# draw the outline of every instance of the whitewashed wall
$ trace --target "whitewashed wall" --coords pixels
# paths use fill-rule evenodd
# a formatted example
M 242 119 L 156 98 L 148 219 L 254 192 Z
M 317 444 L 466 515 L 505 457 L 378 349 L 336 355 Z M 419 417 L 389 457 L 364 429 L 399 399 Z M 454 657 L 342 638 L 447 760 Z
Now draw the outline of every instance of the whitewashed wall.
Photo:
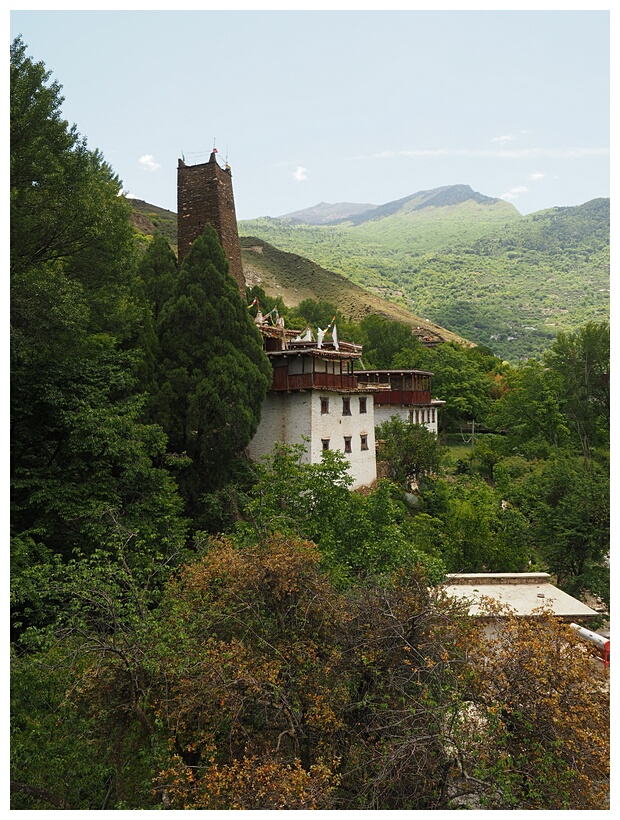
M 254 460 L 271 453 L 276 442 L 288 444 L 305 444 L 307 448 L 306 460 L 312 463 L 320 463 L 324 439 L 329 440 L 329 449 L 345 452 L 345 437 L 351 437 L 351 452 L 345 454 L 350 463 L 350 472 L 354 480 L 353 488 L 370 484 L 376 479 L 375 424 L 373 394 L 364 395 L 367 413 L 360 413 L 359 394 L 313 390 L 308 392 L 278 393 L 269 393 L 263 403 L 259 427 L 248 449 L 249 456 Z M 350 399 L 351 416 L 343 415 L 343 396 Z M 321 397 L 329 400 L 329 413 L 321 413 Z M 367 450 L 361 450 L 362 436 L 366 436 Z M 309 445 L 304 441 L 304 437 L 311 439 Z
M 351 466 L 350 471 L 355 481 L 353 488 L 370 484 L 376 480 L 375 425 L 373 394 L 353 394 L 314 390 L 312 394 L 312 450 L 311 457 L 313 463 L 320 462 L 324 439 L 329 439 L 329 449 L 345 452 L 345 437 L 351 437 L 351 452 L 346 454 Z M 343 398 L 349 398 L 351 415 L 343 415 Z M 324 415 L 321 411 L 321 398 L 327 398 L 329 402 L 329 412 Z M 366 413 L 360 413 L 360 397 L 366 400 Z M 367 450 L 361 450 L 361 436 L 366 436 Z

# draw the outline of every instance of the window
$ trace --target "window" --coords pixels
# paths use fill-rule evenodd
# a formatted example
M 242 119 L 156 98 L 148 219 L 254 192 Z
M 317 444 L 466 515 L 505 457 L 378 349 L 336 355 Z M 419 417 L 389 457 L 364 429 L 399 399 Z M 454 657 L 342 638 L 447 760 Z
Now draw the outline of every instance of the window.
M 418 424 L 419 424 L 419 409 L 416 409 L 415 412 L 415 423 Z
M 329 398 L 323 398 L 322 396 L 321 401 L 321 414 L 328 414 L 329 412 Z M 328 448 L 323 448 L 326 449 Z
M 343 400 L 343 407 L 342 414 L 345 415 L 351 415 L 350 401 L 350 397 L 343 397 L 342 402 Z
M 352 452 L 351 441 L 352 440 L 350 436 L 346 437 L 344 437 L 344 452 L 346 453 L 350 453 Z
M 436 419 L 435 410 L 435 408 L 432 408 L 431 412 L 432 416 L 431 421 L 432 419 L 432 423 L 435 423 Z
M 367 397 L 360 397 L 359 400 L 359 414 L 363 414 L 367 413 Z
M 322 439 L 322 450 L 325 451 L 329 450 L 330 439 Z
M 361 450 L 364 451 L 368 450 L 368 438 L 367 434 L 362 434 L 360 435 L 361 445 Z

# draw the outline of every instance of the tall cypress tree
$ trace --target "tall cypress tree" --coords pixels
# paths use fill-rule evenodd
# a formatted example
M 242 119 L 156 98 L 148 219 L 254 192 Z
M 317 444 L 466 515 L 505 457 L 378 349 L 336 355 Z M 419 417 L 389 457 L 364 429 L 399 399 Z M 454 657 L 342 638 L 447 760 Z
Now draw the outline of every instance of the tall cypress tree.
M 195 241 L 181 267 L 173 296 L 162 308 L 158 325 L 158 335 L 162 352 L 158 419 L 168 434 L 171 449 L 188 454 L 193 465 L 183 473 L 181 480 L 182 489 L 191 508 L 204 493 L 215 489 L 225 481 L 232 460 L 248 445 L 258 426 L 261 405 L 271 380 L 271 365 L 262 350 L 260 335 L 240 297 L 238 286 L 228 271 L 228 263 L 215 230 L 209 225 L 202 236 Z

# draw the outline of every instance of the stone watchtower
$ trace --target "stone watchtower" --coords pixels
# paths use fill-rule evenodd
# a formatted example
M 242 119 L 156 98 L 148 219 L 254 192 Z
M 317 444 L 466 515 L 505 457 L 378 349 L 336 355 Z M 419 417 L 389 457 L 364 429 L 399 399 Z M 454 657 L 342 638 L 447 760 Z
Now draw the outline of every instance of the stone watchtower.
M 230 167 L 221 168 L 216 159 L 215 150 L 207 163 L 189 166 L 180 158 L 178 164 L 177 209 L 178 231 L 178 260 L 181 265 L 193 241 L 202 234 L 206 225 L 210 223 L 215 229 L 228 260 L 230 273 L 237 282 L 242 296 L 245 297 L 245 287 L 237 225 Z

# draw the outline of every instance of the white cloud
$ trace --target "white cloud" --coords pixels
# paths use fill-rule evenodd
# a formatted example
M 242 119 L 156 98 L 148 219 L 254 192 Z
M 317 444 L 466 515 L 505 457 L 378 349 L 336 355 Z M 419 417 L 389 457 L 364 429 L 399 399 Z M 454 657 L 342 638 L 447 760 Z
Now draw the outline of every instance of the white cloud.
M 524 186 L 515 186 L 503 194 L 498 198 L 506 200 L 511 200 L 516 199 L 520 195 L 528 192 L 530 190 Z
M 501 136 L 492 138 L 490 142 L 496 142 L 503 143 L 511 141 L 515 138 L 514 137 L 510 135 L 503 135 Z
M 544 178 L 545 174 L 541 172 L 537 171 L 533 172 L 529 175 L 529 179 L 532 181 L 538 181 Z
M 160 164 L 156 162 L 154 156 L 149 154 L 144 154 L 139 160 L 140 165 L 146 170 L 152 172 L 156 171 L 160 169 Z
M 308 169 L 302 166 L 298 166 L 292 174 L 293 179 L 297 182 L 302 182 L 308 180 Z

